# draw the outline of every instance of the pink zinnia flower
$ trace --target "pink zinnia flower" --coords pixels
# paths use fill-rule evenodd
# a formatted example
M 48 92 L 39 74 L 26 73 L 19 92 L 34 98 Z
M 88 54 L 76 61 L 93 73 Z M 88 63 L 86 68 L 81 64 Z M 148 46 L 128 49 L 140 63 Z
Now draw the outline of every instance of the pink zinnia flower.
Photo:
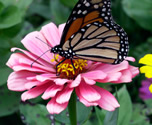
M 63 58 L 48 52 L 46 54 L 45 52 L 50 49 L 49 46 L 44 43 L 45 42 L 52 47 L 59 44 L 62 32 L 65 25 L 60 25 L 58 29 L 52 22 L 42 28 L 40 32 L 33 32 L 29 34 L 21 41 L 24 46 L 28 51 L 23 50 L 18 48 L 12 48 L 12 51 L 18 50 L 22 52 L 12 54 L 10 58 L 6 64 L 15 71 L 9 75 L 8 81 L 8 85 L 7 83 L 9 89 L 15 91 L 26 91 L 22 94 L 21 98 L 23 101 L 34 98 L 42 94 L 42 99 L 47 99 L 51 98 L 47 105 L 48 111 L 52 114 L 57 114 L 64 110 L 67 106 L 71 95 L 74 90 L 79 98 L 80 102 L 87 106 L 96 106 L 98 105 L 105 110 L 112 111 L 116 108 L 120 106 L 116 99 L 111 93 L 106 90 L 95 85 L 97 81 L 98 82 L 105 83 L 109 82 L 114 83 L 118 83 L 131 82 L 133 77 L 134 77 L 139 73 L 138 68 L 129 65 L 128 61 L 124 61 L 120 64 L 116 65 L 106 64 L 100 62 L 96 62 L 79 59 L 73 60 L 76 71 L 73 68 L 69 60 L 64 61 L 61 65 L 59 65 L 57 70 L 59 74 L 59 76 L 56 75 L 56 64 L 63 59 Z M 38 59 L 37 58 L 43 53 L 45 53 L 42 57 Z M 37 59 L 37 60 L 31 68 L 31 64 Z
M 149 88 L 152 83 L 152 78 L 148 79 L 142 81 L 142 85 L 140 89 L 139 90 L 139 94 L 140 98 L 144 100 L 151 99 L 152 99 L 152 94 L 149 89 Z

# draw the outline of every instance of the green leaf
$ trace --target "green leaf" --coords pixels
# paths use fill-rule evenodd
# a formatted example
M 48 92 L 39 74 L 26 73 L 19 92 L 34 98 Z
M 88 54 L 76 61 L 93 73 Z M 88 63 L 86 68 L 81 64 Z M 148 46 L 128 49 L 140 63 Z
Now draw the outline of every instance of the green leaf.
M 129 16 L 133 19 L 142 27 L 148 30 L 152 30 L 152 22 L 151 24 L 152 20 L 152 1 L 150 0 L 123 0 L 123 4 L 122 4 L 124 9 L 128 16 Z
M 145 104 L 150 108 L 152 109 L 152 99 L 147 99 L 149 100 L 144 100 Z
M 63 3 L 66 7 L 67 6 L 71 8 L 73 8 L 77 2 L 79 0 L 60 0 L 62 4 Z
M 0 15 L 0 29 L 8 28 L 13 26 L 21 22 L 21 14 L 18 8 L 17 7 L 12 5 L 13 6 L 8 6 L 8 7 L 4 9 Z
M 77 120 L 79 124 L 81 124 L 85 122 L 88 118 L 91 113 L 92 107 L 88 107 L 84 106 L 81 102 L 77 102 Z
M 19 109 L 20 99 L 20 95 L 19 93 L 11 92 L 10 90 L 6 89 L 8 88 L 4 85 L 0 87 L 0 117 L 5 116 L 12 114 L 18 110 Z
M 112 5 L 112 13 L 113 17 L 116 22 L 117 23 L 123 28 L 124 28 L 127 33 L 129 33 L 129 31 L 132 35 L 132 32 L 136 32 L 136 27 L 138 26 L 135 22 L 134 20 L 133 20 L 129 17 L 128 16 L 124 11 L 122 5 L 122 0 L 113 0 Z
M 48 125 L 52 122 L 51 121 L 49 118 L 51 117 L 48 112 L 46 108 L 46 106 L 39 104 L 35 105 L 29 104 L 24 103 L 26 104 L 21 104 L 20 106 L 20 110 L 22 121 L 27 124 L 32 125 Z
M 146 116 L 147 114 L 148 116 L 147 111 L 150 111 L 150 109 L 146 109 L 144 105 L 140 104 L 134 104 L 133 107 L 133 112 L 131 122 L 130 120 L 130 125 L 149 125 L 150 123 L 147 117 Z
M 93 125 L 93 123 L 92 122 L 88 120 L 89 121 L 87 121 L 82 125 Z M 95 123 L 94 125 L 96 125 Z M 97 125 L 98 125 L 98 124 L 97 123 Z
M 29 22 L 25 21 L 24 22 L 20 31 L 17 35 L 18 36 L 16 36 L 12 39 L 10 40 L 13 40 L 9 43 L 14 44 L 11 46 L 16 46 L 20 48 L 25 49 L 20 41 L 22 40 L 24 36 L 25 36 L 29 33 L 35 30 L 31 24 Z M 10 52 L 10 49 L 9 50 Z
M 64 111 L 57 115 L 55 115 L 55 120 L 61 123 L 68 124 L 69 125 L 70 124 L 69 115 L 67 107 Z
M 97 108 L 95 108 L 96 113 L 98 120 L 99 124 L 102 125 L 117 125 L 118 119 L 119 109 L 118 108 L 114 111 L 112 112 L 104 110 L 100 110 Z
M 5 9 L 4 7 L 0 14 L 0 29 L 8 28 L 18 24 L 21 23 L 22 19 L 22 18 L 25 14 L 25 13 L 29 6 L 32 2 L 34 0 L 26 0 L 28 1 L 22 0 L 0 0 L 0 2 L 4 4 L 5 5 Z M 0 11 L 1 9 L 1 3 L 0 5 Z
M 0 80 L 0 86 L 1 86 L 6 83 L 7 80 L 9 75 L 12 71 L 10 68 L 6 67 L 5 68 L 1 68 L 0 71 L 1 76 L 0 74 L 0 78 L 1 82 Z
M 50 5 L 51 9 L 51 13 L 53 21 L 57 23 L 58 24 L 59 24 L 63 23 L 67 21 L 68 17 L 70 14 L 70 13 L 69 9 L 62 5 L 59 1 L 59 0 L 52 1 L 52 0 L 51 1 Z
M 1 3 L 5 6 L 11 5 L 15 0 L 10 0 L 12 1 L 8 0 L 0 0 Z
M 1 56 L 0 63 L 0 69 L 3 68 L 7 67 L 6 66 L 6 62 L 7 62 L 9 58 L 11 53 L 10 54 L 10 49 L 8 45 L 8 42 L 5 41 L 7 40 L 1 40 L 1 37 L 0 39 L 1 43 L 4 43 L 2 44 L 0 44 L 0 58 Z M 4 41 L 5 43 L 2 42 Z
M 79 124 L 81 124 L 85 122 L 89 117 L 89 116 L 91 113 L 91 111 L 92 107 L 87 107 L 82 104 L 83 103 L 77 102 L 77 120 Z M 66 124 L 70 124 L 68 110 L 67 109 L 65 110 L 59 114 L 57 115 L 55 115 L 55 119 L 60 122 Z
M 20 10 L 25 11 L 27 8 L 28 10 L 28 8 L 33 1 L 34 0 L 19 0 L 15 3 L 18 8 L 20 8 Z
M 33 99 L 28 100 L 30 101 L 30 102 L 35 104 L 40 102 L 43 101 L 42 97 L 41 96 L 41 95 Z
M 1 2 L 6 6 L 14 5 L 22 9 L 24 9 L 28 7 L 32 2 L 34 0 L 0 0 L 0 2 Z
M 2 10 L 3 10 L 4 6 L 2 2 L 0 2 L 0 14 Z
M 106 115 L 106 111 L 104 110 L 98 109 L 100 108 L 95 107 L 95 111 L 98 119 L 99 125 L 103 125 L 103 122 Z
M 1 2 L 6 6 L 7 6 L 18 3 L 18 1 L 16 0 L 0 0 L 0 2 Z
M 20 11 L 22 16 L 25 16 L 27 10 L 30 6 L 33 1 L 34 0 L 18 0 L 18 1 L 15 5 L 17 6 Z
M 118 91 L 117 95 L 118 93 L 118 100 L 120 104 L 119 112 L 118 119 L 118 125 L 129 125 L 130 119 L 131 121 L 132 111 L 132 104 L 130 96 L 127 90 L 125 85 Z
M 139 59 L 145 56 L 145 55 L 152 52 L 152 46 L 151 48 L 152 42 L 152 37 L 148 38 L 148 40 L 143 42 L 143 43 L 137 46 L 133 49 L 132 48 L 131 52 L 133 56 L 136 60 L 141 60 Z M 138 65 L 138 61 L 137 61 L 135 62 L 134 63 L 134 64 Z
M 41 16 L 47 19 L 50 19 L 51 17 L 51 12 L 50 7 L 42 4 L 41 3 L 33 2 L 30 6 L 29 11 L 28 9 L 28 13 L 31 17 L 31 15 L 36 14 Z
M 3 29 L 0 30 L 0 34 L 1 32 L 0 37 L 2 36 L 3 37 L 4 36 L 8 38 L 12 38 L 11 39 L 14 37 L 20 32 L 22 25 L 21 23 L 18 24 L 9 28 Z
M 114 110 L 116 111 L 110 112 L 108 111 L 106 114 L 104 121 L 104 125 L 117 125 L 118 119 L 119 108 L 118 108 L 116 109 Z
M 88 120 L 83 124 L 81 125 L 101 125 L 99 124 L 98 124 L 98 120 L 96 114 L 94 113 L 92 113 L 89 119 L 90 120 Z M 83 112 L 83 114 L 84 114 L 84 113 Z

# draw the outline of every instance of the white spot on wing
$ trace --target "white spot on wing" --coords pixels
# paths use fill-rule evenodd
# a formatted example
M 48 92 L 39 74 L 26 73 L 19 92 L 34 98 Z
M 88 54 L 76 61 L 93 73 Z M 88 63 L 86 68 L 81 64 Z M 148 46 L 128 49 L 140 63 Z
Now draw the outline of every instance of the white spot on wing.
M 97 9 L 99 8 L 99 5 L 94 5 L 94 8 Z
M 73 11 L 73 14 L 77 13 L 75 12 L 77 11 Z
M 82 29 L 80 30 L 84 32 L 85 30 L 86 29 Z
M 84 12 L 83 10 L 83 14 L 86 14 L 87 13 L 86 9 Z
M 78 13 L 79 14 L 83 11 L 79 10 Z
M 88 2 L 84 5 L 87 7 L 91 6 L 90 5 L 90 3 Z
M 106 8 L 103 8 L 102 11 L 105 12 L 106 10 Z
M 78 4 L 77 7 L 80 7 L 81 5 L 82 4 Z

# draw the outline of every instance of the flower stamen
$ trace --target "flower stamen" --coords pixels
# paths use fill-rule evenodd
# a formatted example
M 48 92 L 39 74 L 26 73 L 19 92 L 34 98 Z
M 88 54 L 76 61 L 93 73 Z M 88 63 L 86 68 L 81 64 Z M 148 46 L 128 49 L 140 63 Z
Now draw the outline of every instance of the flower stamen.
M 59 56 L 59 54 L 55 55 L 53 55 L 54 59 L 51 59 L 51 62 L 56 62 L 54 61 L 58 62 Z
M 65 58 L 61 58 L 59 61 L 59 55 L 57 55 L 53 57 L 55 58 L 50 60 L 54 62 L 55 61 L 58 63 L 55 65 L 60 64 L 56 67 L 54 68 L 57 68 L 57 75 L 58 73 L 60 78 L 73 79 L 79 74 L 86 71 L 86 68 L 85 68 L 87 65 L 87 60 L 80 59 L 76 59 L 72 60 L 73 61 L 73 65 L 71 64 L 71 60 L 70 59 L 66 59 L 63 63 L 59 64 L 59 62 L 60 62 Z M 73 66 L 74 64 L 74 68 Z

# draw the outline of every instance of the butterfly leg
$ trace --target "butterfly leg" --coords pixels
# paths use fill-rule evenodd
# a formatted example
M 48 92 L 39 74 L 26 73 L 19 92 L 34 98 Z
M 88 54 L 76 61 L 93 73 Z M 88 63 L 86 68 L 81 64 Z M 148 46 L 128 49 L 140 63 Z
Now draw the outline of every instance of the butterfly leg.
M 71 63 L 75 71 L 75 69 L 76 69 L 73 63 L 72 59 L 71 58 Z
M 56 65 L 56 76 L 57 76 L 61 75 L 57 73 L 57 67 L 66 60 L 66 58 L 64 59 Z

